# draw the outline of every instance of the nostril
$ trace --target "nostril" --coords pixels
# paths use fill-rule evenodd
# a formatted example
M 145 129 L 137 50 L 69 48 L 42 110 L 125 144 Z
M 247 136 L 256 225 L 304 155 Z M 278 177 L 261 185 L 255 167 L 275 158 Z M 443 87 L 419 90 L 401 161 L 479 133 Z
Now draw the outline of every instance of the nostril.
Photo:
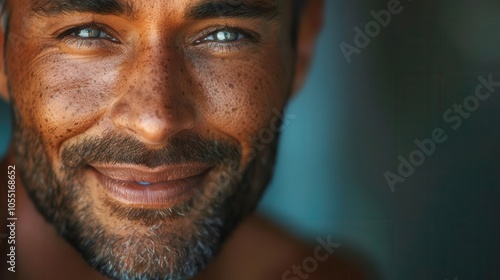
M 173 96 L 157 93 L 142 94 L 135 92 L 127 92 L 113 107 L 111 113 L 112 120 L 117 129 L 133 136 L 148 145 L 161 146 L 165 144 L 171 136 L 183 130 L 192 129 L 196 123 L 196 116 L 194 107 L 184 103 Z

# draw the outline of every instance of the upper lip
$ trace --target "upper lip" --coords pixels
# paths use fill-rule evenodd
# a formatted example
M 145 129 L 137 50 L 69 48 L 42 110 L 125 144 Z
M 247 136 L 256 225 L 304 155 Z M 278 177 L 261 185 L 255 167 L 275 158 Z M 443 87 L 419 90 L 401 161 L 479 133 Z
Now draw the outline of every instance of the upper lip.
M 133 165 L 92 165 L 93 168 L 100 173 L 108 178 L 120 181 L 139 182 L 145 182 L 153 184 L 172 181 L 180 180 L 196 176 L 201 174 L 208 170 L 210 166 L 206 164 L 182 164 L 180 165 L 170 165 L 153 168 L 148 168 L 143 166 Z

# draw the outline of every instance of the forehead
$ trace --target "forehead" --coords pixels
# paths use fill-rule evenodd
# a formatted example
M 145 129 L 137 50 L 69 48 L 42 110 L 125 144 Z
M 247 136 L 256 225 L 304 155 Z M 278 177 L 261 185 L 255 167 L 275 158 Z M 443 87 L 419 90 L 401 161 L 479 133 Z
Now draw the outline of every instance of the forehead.
M 121 14 L 130 16 L 154 10 L 160 10 L 167 14 L 183 12 L 185 17 L 190 17 L 201 18 L 207 15 L 211 18 L 214 13 L 221 17 L 241 16 L 242 14 L 248 17 L 259 16 L 272 16 L 285 5 L 292 1 L 288 0 L 184 0 L 170 0 L 168 1 L 160 0 L 61 0 L 9 0 L 9 5 L 15 8 L 28 8 L 29 11 L 39 14 L 43 14 L 47 16 L 53 16 L 61 13 L 78 12 L 87 12 L 105 14 Z
M 275 5 L 279 3 L 279 0 L 171 0 L 167 1 L 161 0 L 83 0 L 85 1 L 79 0 L 28 0 L 28 2 L 35 6 L 47 5 L 56 4 L 65 4 L 76 5 L 81 4 L 110 6 L 117 5 L 128 5 L 132 6 L 136 5 L 140 3 L 147 3 L 152 4 L 156 3 L 169 2 L 179 4 L 183 3 L 187 5 L 191 4 L 202 3 L 226 3 L 230 5 L 247 4 L 270 5 Z

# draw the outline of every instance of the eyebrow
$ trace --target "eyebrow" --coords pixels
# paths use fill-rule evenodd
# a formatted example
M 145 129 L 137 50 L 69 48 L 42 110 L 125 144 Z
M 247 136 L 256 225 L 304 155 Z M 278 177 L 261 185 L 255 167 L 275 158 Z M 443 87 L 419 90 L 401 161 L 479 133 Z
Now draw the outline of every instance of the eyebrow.
M 245 0 L 203 0 L 187 8 L 184 16 L 188 19 L 204 19 L 225 17 L 228 18 L 261 18 L 269 20 L 273 19 L 279 14 L 278 5 L 275 4 L 276 0 L 255 0 L 251 1 Z M 75 12 L 85 12 L 99 14 L 125 15 L 131 17 L 136 13 L 130 0 L 37 0 L 33 5 L 32 11 L 37 15 L 48 16 L 54 16 L 59 14 Z
M 185 17 L 189 19 L 204 19 L 225 17 L 248 18 L 261 18 L 269 20 L 273 19 L 279 14 L 278 5 L 272 3 L 277 1 L 252 1 L 238 0 L 223 0 L 215 1 L 206 1 L 194 5 L 187 10 Z
M 39 15 L 48 16 L 54 16 L 59 14 L 75 12 L 86 12 L 100 14 L 104 14 L 127 15 L 132 16 L 134 13 L 133 7 L 131 3 L 127 1 L 115 0 L 38 0 L 33 4 L 32 11 Z

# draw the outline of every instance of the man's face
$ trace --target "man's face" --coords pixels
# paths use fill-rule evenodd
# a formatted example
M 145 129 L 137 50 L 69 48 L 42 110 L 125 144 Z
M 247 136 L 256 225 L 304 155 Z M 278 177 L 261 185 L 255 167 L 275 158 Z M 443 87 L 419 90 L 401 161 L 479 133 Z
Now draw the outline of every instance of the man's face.
M 15 114 L 15 133 L 16 161 L 23 173 L 23 182 L 35 205 L 63 236 L 79 250 L 89 263 L 110 277 L 128 279 L 183 279 L 195 275 L 210 259 L 233 226 L 254 207 L 270 176 L 275 154 L 277 120 L 290 94 L 293 74 L 293 48 L 291 42 L 291 0 L 271 1 L 139 0 L 76 1 L 72 0 L 18 0 L 9 2 L 10 19 L 6 57 L 10 98 Z

